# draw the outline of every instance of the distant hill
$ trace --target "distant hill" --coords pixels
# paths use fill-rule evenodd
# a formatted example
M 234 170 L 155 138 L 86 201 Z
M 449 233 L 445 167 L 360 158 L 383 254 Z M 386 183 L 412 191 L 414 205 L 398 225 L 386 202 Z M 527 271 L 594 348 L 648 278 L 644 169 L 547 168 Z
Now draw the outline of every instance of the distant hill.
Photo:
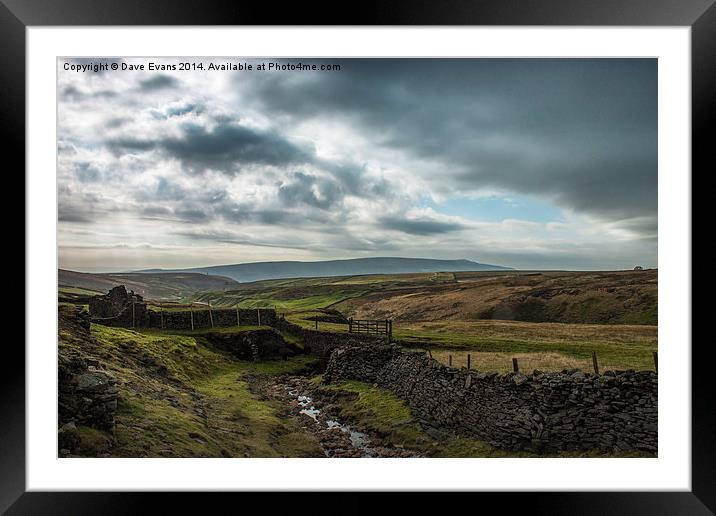
M 60 269 L 58 269 L 58 284 L 61 289 L 70 287 L 82 289 L 99 293 L 105 293 L 110 289 L 119 285 L 125 285 L 128 290 L 133 290 L 137 293 L 147 298 L 178 299 L 195 292 L 206 290 L 221 290 L 235 288 L 238 284 L 230 278 L 191 272 L 124 273 L 84 273 Z
M 192 272 L 224 276 L 240 282 L 249 282 L 274 279 L 345 276 L 375 274 L 423 273 L 432 272 L 488 271 L 511 270 L 506 267 L 479 263 L 468 260 L 445 260 L 410 258 L 365 258 L 309 262 L 289 261 L 247 263 L 176 270 L 170 272 Z M 136 271 L 142 273 L 157 273 L 170 271 L 159 269 Z
M 402 288 L 388 288 L 367 290 L 363 295 L 344 294 L 344 299 L 330 305 L 346 316 L 361 319 L 392 319 L 399 322 L 459 320 L 463 321 L 486 320 L 509 320 L 531 322 L 545 322 L 601 324 L 658 325 L 658 270 L 651 269 L 639 271 L 558 271 L 491 273 L 457 272 L 452 283 L 448 280 L 436 281 L 431 287 L 419 283 L 411 289 L 406 283 Z

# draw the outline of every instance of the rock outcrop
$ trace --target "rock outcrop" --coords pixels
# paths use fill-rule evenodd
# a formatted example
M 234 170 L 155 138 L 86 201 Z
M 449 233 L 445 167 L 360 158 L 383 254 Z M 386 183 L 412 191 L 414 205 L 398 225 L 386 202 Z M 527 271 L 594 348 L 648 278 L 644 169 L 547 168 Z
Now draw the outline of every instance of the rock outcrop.
M 78 308 L 70 307 L 61 307 L 59 315 L 60 342 L 58 348 L 58 436 L 60 449 L 72 450 L 72 442 L 78 439 L 77 426 L 85 426 L 112 433 L 114 432 L 118 395 L 117 379 L 100 362 L 87 352 L 97 346 L 90 333 L 89 315 Z
M 59 421 L 61 425 L 71 422 L 82 425 L 113 432 L 115 423 L 114 418 L 117 406 L 117 399 L 118 391 L 116 378 L 110 373 L 100 368 L 98 362 L 92 360 L 73 353 L 61 353 L 58 358 L 59 395 L 58 399 Z

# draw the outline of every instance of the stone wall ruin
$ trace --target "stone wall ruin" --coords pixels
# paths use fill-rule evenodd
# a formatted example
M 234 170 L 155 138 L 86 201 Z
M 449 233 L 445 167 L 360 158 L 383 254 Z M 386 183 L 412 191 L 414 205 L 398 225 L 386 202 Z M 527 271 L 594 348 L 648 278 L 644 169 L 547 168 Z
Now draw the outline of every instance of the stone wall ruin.
M 275 310 L 267 308 L 248 309 L 244 308 L 221 308 L 186 310 L 181 311 L 173 310 L 157 310 L 149 308 L 142 297 L 132 291 L 128 292 L 124 286 L 120 285 L 110 290 L 108 294 L 90 298 L 89 307 L 92 322 L 112 327 L 174 329 L 201 329 L 241 325 L 246 326 L 274 326 L 277 319 Z

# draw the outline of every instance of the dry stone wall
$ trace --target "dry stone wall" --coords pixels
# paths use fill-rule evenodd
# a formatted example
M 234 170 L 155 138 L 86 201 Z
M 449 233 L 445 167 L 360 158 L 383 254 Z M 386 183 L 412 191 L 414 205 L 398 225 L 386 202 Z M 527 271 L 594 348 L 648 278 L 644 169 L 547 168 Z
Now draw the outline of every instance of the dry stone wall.
M 190 329 L 193 325 L 195 329 L 204 328 L 234 326 L 238 325 L 247 326 L 274 326 L 276 321 L 276 313 L 274 309 L 238 309 L 232 308 L 230 309 L 212 309 L 210 314 L 209 310 L 179 311 L 161 311 L 149 310 L 149 317 L 148 326 L 155 328 L 180 329 Z
M 447 431 L 484 440 L 497 447 L 512 450 L 552 451 L 597 449 L 620 452 L 636 450 L 657 454 L 657 375 L 653 372 L 621 371 L 595 375 L 576 370 L 531 375 L 486 373 L 450 368 L 428 357 L 424 353 L 403 350 L 396 346 L 363 346 L 340 347 L 331 353 L 323 381 L 329 383 L 344 380 L 357 380 L 375 384 L 389 390 L 404 400 L 429 433 L 440 434 Z
M 370 345 L 376 345 L 385 340 L 385 337 L 364 334 L 346 333 L 328 332 L 306 329 L 288 321 L 284 318 L 278 318 L 273 325 L 277 329 L 288 332 L 300 338 L 304 344 L 304 350 L 317 355 L 327 361 L 333 351 L 340 347 L 365 344 Z
M 149 309 L 141 296 L 132 292 L 128 292 L 124 286 L 119 286 L 112 289 L 105 295 L 91 297 L 89 305 L 92 322 L 113 327 L 159 328 L 174 329 L 197 329 L 243 325 L 261 325 L 274 326 L 277 319 L 275 310 L 263 308 L 257 309 L 240 309 L 232 308 L 177 311 L 160 311 Z

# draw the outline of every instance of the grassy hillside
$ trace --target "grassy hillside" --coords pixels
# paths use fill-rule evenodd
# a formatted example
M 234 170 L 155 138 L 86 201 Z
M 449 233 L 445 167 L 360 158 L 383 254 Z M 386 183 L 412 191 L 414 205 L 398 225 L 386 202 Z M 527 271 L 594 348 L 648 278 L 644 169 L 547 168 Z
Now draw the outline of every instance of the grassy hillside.
M 79 427 L 82 443 L 81 455 L 121 457 L 287 457 L 323 456 L 316 440 L 297 426 L 295 420 L 281 417 L 283 409 L 278 403 L 263 399 L 251 393 L 246 379 L 247 375 L 274 375 L 301 370 L 311 365 L 313 358 L 302 356 L 285 361 L 273 361 L 258 363 L 240 361 L 209 346 L 200 335 L 181 335 L 158 332 L 145 332 L 91 325 L 91 333 L 77 326 L 61 306 L 59 322 L 59 353 L 77 353 L 98 361 L 119 380 L 119 395 L 115 437 L 95 429 Z
M 428 287 L 374 293 L 346 300 L 334 306 L 341 311 L 357 318 L 389 318 L 399 321 L 480 320 L 488 319 L 545 322 L 616 324 L 657 324 L 657 270 L 646 271 L 604 272 L 560 272 L 496 274 L 484 273 L 454 273 L 454 282 L 446 282 Z
M 421 286 L 428 286 L 445 281 L 453 281 L 453 273 L 411 273 L 409 274 L 350 276 L 269 280 L 240 284 L 234 288 L 224 291 L 205 292 L 198 295 L 197 300 L 204 302 L 210 301 L 217 306 L 232 306 L 239 304 L 243 307 L 253 308 L 258 307 L 275 307 L 282 311 L 305 310 L 328 307 L 346 300 L 373 292 L 389 292 L 395 289 L 409 289 Z
M 401 323 L 424 321 L 444 321 L 513 320 L 517 321 L 610 324 L 658 324 L 657 310 L 658 274 L 656 270 L 609 272 L 528 272 L 506 271 L 422 273 L 389 275 L 375 275 L 264 281 L 242 284 L 230 290 L 206 292 L 197 295 L 198 299 L 218 306 L 275 307 L 280 311 L 299 311 L 331 307 L 356 318 L 383 319 L 389 318 Z
M 231 289 L 238 284 L 231 278 L 195 273 L 84 273 L 58 269 L 58 282 L 61 292 L 69 292 L 74 289 L 95 294 L 100 293 L 105 293 L 112 288 L 119 285 L 125 285 L 128 290 L 133 290 L 137 293 L 147 298 L 160 299 L 182 299 L 198 291 Z
M 453 320 L 458 321 L 499 320 L 600 324 L 656 325 L 658 321 L 658 270 L 602 272 L 551 271 L 547 272 L 504 271 L 440 272 L 397 274 L 387 274 L 268 280 L 239 284 L 228 278 L 192 273 L 158 273 L 86 274 L 60 270 L 60 292 L 64 301 L 81 303 L 87 293 L 104 292 L 116 285 L 123 284 L 148 298 L 188 301 L 210 302 L 215 306 L 240 306 L 248 308 L 274 307 L 281 312 L 292 312 L 330 308 L 337 309 L 347 317 L 377 319 L 391 319 L 400 323 Z

